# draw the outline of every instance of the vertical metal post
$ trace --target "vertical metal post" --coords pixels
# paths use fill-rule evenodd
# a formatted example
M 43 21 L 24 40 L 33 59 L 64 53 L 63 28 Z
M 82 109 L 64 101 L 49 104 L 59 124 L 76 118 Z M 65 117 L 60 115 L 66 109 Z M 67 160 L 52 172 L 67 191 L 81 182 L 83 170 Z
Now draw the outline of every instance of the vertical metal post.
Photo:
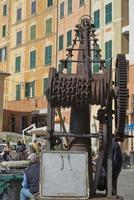
M 107 136 L 108 135 L 108 151 L 107 166 L 107 197 L 112 197 L 112 171 L 113 167 L 112 154 L 113 149 L 112 144 L 112 101 L 111 96 L 109 100 L 108 115 L 108 121 L 107 126 L 108 126 L 107 128 L 108 132 Z
M 89 193 L 90 197 L 91 199 L 94 195 L 94 190 L 93 179 L 92 166 L 92 162 L 91 147 L 91 139 L 89 139 L 88 155 L 88 172 L 89 180 L 90 194 Z
M 51 141 L 53 141 L 51 139 L 53 135 L 54 129 L 54 120 L 55 112 L 54 108 L 51 107 L 50 103 L 48 103 L 47 118 L 47 129 L 50 134 L 50 149 L 53 149 L 53 145 Z

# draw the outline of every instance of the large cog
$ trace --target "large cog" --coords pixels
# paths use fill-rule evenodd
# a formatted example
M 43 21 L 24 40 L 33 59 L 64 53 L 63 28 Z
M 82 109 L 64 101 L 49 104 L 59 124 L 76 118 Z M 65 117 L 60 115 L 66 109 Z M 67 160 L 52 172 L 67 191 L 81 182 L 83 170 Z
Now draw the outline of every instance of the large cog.
M 115 78 L 115 113 L 115 131 L 116 139 L 119 141 L 123 141 L 124 139 L 124 132 L 126 116 L 127 102 L 128 97 L 127 88 L 127 63 L 126 58 L 124 54 L 118 54 L 116 60 Z

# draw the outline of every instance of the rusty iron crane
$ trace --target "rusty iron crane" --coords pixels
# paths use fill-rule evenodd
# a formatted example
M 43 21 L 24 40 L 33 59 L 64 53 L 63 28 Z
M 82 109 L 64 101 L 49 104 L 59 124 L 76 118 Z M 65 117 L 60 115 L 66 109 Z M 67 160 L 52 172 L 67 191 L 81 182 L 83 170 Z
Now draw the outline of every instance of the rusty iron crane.
M 104 159 L 105 156 L 108 170 L 107 185 L 107 194 L 112 196 L 112 136 L 113 138 L 112 121 L 113 115 L 115 115 L 115 127 L 114 136 L 117 141 L 124 141 L 124 131 L 126 114 L 127 98 L 128 98 L 127 91 L 127 62 L 124 54 L 118 54 L 117 56 L 115 68 L 115 82 L 112 81 L 112 61 L 110 68 L 106 70 L 105 64 L 105 60 L 102 59 L 101 52 L 95 32 L 95 27 L 90 16 L 82 16 L 79 21 L 79 22 L 75 27 L 75 37 L 73 41 L 72 47 L 67 49 L 67 58 L 60 60 L 60 69 L 50 68 L 49 75 L 49 82 L 46 94 L 48 105 L 48 130 L 50 133 L 51 149 L 55 145 L 60 143 L 60 137 L 64 137 L 68 138 L 69 150 L 83 150 L 88 151 L 89 165 L 89 174 L 90 196 L 93 196 L 97 188 L 98 181 Z M 70 133 L 54 133 L 54 113 L 55 108 L 62 108 L 69 107 L 71 108 L 70 125 Z M 98 137 L 99 141 L 99 154 L 100 158 L 98 163 L 94 182 L 93 183 L 91 157 L 91 137 Z M 95 135 L 90 132 L 91 105 L 98 105 L 101 107 L 98 111 L 97 118 L 99 121 L 99 133 Z M 69 62 L 73 63 L 77 63 L 77 68 L 76 73 L 67 74 L 62 71 L 67 68 Z M 93 65 L 96 63 L 99 67 L 99 73 L 93 73 Z M 78 59 L 73 61 L 73 52 L 78 51 Z M 79 44 L 79 48 L 74 48 L 78 42 Z M 115 106 L 113 110 L 113 102 Z

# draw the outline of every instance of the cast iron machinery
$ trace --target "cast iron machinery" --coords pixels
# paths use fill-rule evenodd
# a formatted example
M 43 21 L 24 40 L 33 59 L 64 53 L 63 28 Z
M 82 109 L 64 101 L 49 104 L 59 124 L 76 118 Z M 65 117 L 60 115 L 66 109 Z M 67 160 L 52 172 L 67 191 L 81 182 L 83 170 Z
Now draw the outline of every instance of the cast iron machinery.
M 50 68 L 48 88 L 46 92 L 46 95 L 48 103 L 48 130 L 50 134 L 51 149 L 53 149 L 55 145 L 61 142 L 61 137 L 66 137 L 68 141 L 68 150 L 83 150 L 88 151 L 89 167 L 89 174 L 90 196 L 91 198 L 93 196 L 97 188 L 98 181 L 104 159 L 105 158 L 107 165 L 107 195 L 112 196 L 112 140 L 113 136 L 117 141 L 124 142 L 124 131 L 126 114 L 127 100 L 128 96 L 127 91 L 127 62 L 124 54 L 118 54 L 117 56 L 115 68 L 115 81 L 112 80 L 112 60 L 109 59 L 108 66 L 102 58 L 101 54 L 101 50 L 99 46 L 95 31 L 95 27 L 90 16 L 85 15 L 80 18 L 79 22 L 75 27 L 75 37 L 71 48 L 67 48 L 67 58 L 60 60 L 60 66 L 58 70 L 55 68 Z M 55 109 L 57 109 L 60 115 L 60 108 L 71 108 L 70 121 L 70 132 L 66 133 L 65 128 L 63 132 L 54 132 L 54 119 Z M 92 174 L 91 141 L 91 137 L 97 137 L 99 141 L 99 157 L 94 182 Z M 96 119 L 99 121 L 99 132 L 96 134 L 91 133 L 90 129 L 91 117 L 91 109 L 92 105 L 100 106 L 99 107 Z M 70 64 L 76 64 L 77 66 L 76 72 L 68 74 L 65 71 Z M 112 133 L 112 119 L 114 115 L 115 121 L 115 130 L 113 135 Z M 78 52 L 78 58 L 73 60 L 73 51 Z M 93 72 L 96 66 L 98 72 Z M 61 119 L 63 123 L 62 117 Z

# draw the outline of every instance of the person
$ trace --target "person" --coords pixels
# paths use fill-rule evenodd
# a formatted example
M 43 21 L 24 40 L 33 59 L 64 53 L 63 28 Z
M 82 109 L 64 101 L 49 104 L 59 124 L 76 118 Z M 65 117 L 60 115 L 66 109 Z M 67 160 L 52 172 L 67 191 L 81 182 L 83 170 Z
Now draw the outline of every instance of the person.
M 36 151 L 37 153 L 38 151 L 38 147 L 37 142 L 38 141 L 34 140 L 32 146 Z
M 26 143 L 25 145 L 24 140 L 22 140 L 21 142 L 23 153 L 26 149 Z
M 18 141 L 17 144 L 16 149 L 17 157 L 16 155 L 16 160 L 22 160 L 22 150 L 21 141 Z
M 26 152 L 27 154 L 26 147 L 26 143 L 25 145 L 24 140 L 21 141 L 23 156 L 23 160 L 27 159 L 26 158 Z
M 116 195 L 117 191 L 117 182 L 119 175 L 121 171 L 122 165 L 122 155 L 120 146 L 118 142 L 113 138 L 112 142 L 113 150 L 112 155 L 113 159 L 113 163 L 112 178 L 112 194 L 115 195 Z M 105 162 L 103 162 L 99 177 L 97 188 L 99 190 L 105 190 L 107 185 L 107 163 Z M 94 174 L 96 173 L 96 170 L 97 166 L 95 165 L 99 164 L 99 157 L 94 161 L 92 161 L 92 166 Z
M 37 145 L 37 153 L 40 153 L 42 150 L 42 146 L 41 142 L 38 142 Z
M 3 152 L 1 153 L 2 159 L 3 161 L 7 161 L 11 160 L 10 147 L 10 146 L 7 142 L 4 146 Z
M 113 188 L 113 195 L 117 194 L 117 182 L 119 175 L 120 174 L 123 162 L 122 158 L 122 154 L 121 149 L 119 143 L 114 140 L 116 139 L 113 139 L 113 178 L 112 182 Z
M 39 158 L 36 153 L 34 153 L 32 154 L 28 157 L 28 159 L 30 162 L 30 166 L 25 170 L 24 171 L 22 186 L 22 188 L 20 192 L 20 200 L 27 200 L 25 199 L 30 198 L 32 200 L 36 199 L 34 198 L 34 194 L 39 192 L 39 175 L 40 167 Z

